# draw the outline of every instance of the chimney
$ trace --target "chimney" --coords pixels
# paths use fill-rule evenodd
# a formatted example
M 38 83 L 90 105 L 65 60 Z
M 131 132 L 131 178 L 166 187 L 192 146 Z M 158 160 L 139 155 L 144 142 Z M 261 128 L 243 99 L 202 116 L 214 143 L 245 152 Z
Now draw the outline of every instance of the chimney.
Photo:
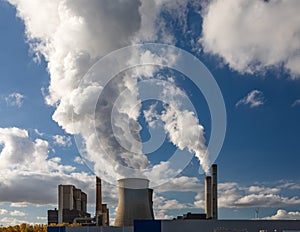
M 217 183 L 217 166 L 218 165 L 214 164 L 212 166 L 212 181 L 211 179 L 212 185 L 212 201 L 211 199 L 212 207 L 212 219 L 218 219 L 218 200 Z
M 211 180 L 211 176 L 206 176 L 205 181 L 205 207 L 206 219 L 211 219 L 212 217 L 212 189 Z
M 102 192 L 101 179 L 98 177 L 96 177 L 96 217 L 100 215 L 102 215 Z
M 152 194 L 153 190 L 148 188 L 149 186 L 149 180 L 145 179 L 137 178 L 125 178 L 127 179 L 122 179 L 118 181 L 119 186 L 118 205 L 115 222 L 115 226 L 133 226 L 134 219 L 154 219 L 153 213 L 152 202 Z

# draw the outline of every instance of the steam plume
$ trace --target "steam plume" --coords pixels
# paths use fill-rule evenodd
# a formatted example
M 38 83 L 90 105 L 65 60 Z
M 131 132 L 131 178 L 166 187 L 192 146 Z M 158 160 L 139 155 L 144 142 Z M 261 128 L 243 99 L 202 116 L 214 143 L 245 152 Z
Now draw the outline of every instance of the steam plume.
M 118 167 L 123 166 L 136 169 L 142 169 L 150 165 L 147 157 L 143 155 L 139 136 L 140 126 L 137 121 L 140 111 L 140 102 L 138 98 L 138 75 L 129 76 L 126 72 L 118 74 L 111 82 L 104 86 L 100 75 L 92 76 L 82 79 L 93 64 L 100 58 L 117 49 L 139 42 L 163 42 L 174 43 L 176 39 L 175 34 L 167 25 L 166 19 L 159 17 L 162 10 L 170 13 L 181 23 L 182 31 L 186 30 L 185 26 L 188 10 L 188 2 L 184 1 L 150 0 L 88 0 L 30 0 L 9 0 L 10 3 L 16 7 L 18 16 L 24 20 L 27 38 L 31 48 L 36 54 L 36 60 L 43 56 L 48 64 L 48 71 L 51 77 L 46 103 L 55 107 L 53 118 L 67 133 L 80 135 L 86 150 L 87 157 L 94 165 L 96 172 L 101 171 L 113 179 L 135 174 L 123 173 Z M 203 128 L 191 113 L 177 108 L 170 108 L 163 117 L 172 142 L 180 148 L 187 147 L 192 152 L 196 153 L 202 164 L 206 162 L 203 157 L 191 144 L 196 144 L 199 151 L 205 150 L 205 142 L 203 135 Z M 178 121 L 185 117 L 191 118 L 189 127 L 198 128 L 202 139 L 195 141 L 193 137 L 189 137 L 189 143 L 179 142 L 172 130 L 167 125 L 172 122 L 167 118 L 171 113 Z M 111 113 L 114 108 L 113 104 L 123 91 L 128 91 L 121 100 L 121 107 L 115 110 L 111 122 Z M 140 70 L 139 75 L 151 77 L 154 71 L 146 68 Z M 119 140 L 131 147 L 135 152 L 128 151 L 119 144 Z M 92 103 L 98 95 L 99 91 L 103 91 L 95 109 Z M 142 58 L 160 59 L 163 57 L 147 56 L 149 52 L 137 57 Z M 129 124 L 132 136 L 123 134 Z M 115 128 L 119 133 L 113 134 Z M 124 136 L 115 137 L 119 134 Z

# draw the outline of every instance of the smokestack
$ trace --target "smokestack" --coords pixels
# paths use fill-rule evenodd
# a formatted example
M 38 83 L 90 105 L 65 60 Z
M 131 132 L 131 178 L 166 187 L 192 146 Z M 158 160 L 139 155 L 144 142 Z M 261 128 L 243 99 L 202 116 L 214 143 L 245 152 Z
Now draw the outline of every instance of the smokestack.
M 115 223 L 115 226 L 133 226 L 134 219 L 154 219 L 153 213 L 152 202 L 152 196 L 153 190 L 148 188 L 149 186 L 149 180 L 145 179 L 135 178 L 128 178 L 126 179 L 122 179 L 118 181 L 119 187 L 118 206 Z
M 96 177 L 96 217 L 100 215 L 102 215 L 102 192 L 101 179 L 98 177 Z
M 207 219 L 211 219 L 212 217 L 212 189 L 211 180 L 211 176 L 206 176 L 205 181 L 205 209 L 206 217 Z
M 218 219 L 218 201 L 217 184 L 217 166 L 218 165 L 214 164 L 212 166 L 212 181 L 211 179 L 212 185 L 212 215 L 212 219 Z
M 109 209 L 107 208 L 107 204 L 102 204 L 102 190 L 101 179 L 98 177 L 96 177 L 96 208 L 95 217 L 96 225 L 99 226 L 109 226 Z

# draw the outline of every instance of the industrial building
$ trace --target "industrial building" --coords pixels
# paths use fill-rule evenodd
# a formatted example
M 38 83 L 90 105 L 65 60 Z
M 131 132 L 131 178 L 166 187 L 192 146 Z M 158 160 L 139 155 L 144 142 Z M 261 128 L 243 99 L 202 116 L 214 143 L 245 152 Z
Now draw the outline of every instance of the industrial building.
M 90 217 L 90 215 L 87 211 L 87 194 L 83 192 L 79 189 L 72 185 L 59 185 L 58 188 L 58 210 L 56 209 L 52 210 L 48 210 L 48 224 L 52 224 L 53 223 L 57 224 L 64 223 L 73 223 L 74 219 L 77 218 L 85 217 Z
M 107 204 L 102 204 L 102 192 L 101 179 L 96 176 L 96 209 L 95 218 L 91 218 L 91 215 L 87 211 L 87 194 L 77 188 L 73 185 L 58 185 L 58 211 L 56 208 L 53 210 L 48 210 L 48 225 L 53 224 L 70 223 L 68 224 L 76 223 L 80 223 L 84 225 L 88 225 L 109 226 L 109 209 L 107 208 Z
M 47 211 L 48 217 L 48 225 L 53 224 L 57 224 L 58 222 L 58 211 L 56 207 L 54 210 L 49 210 Z

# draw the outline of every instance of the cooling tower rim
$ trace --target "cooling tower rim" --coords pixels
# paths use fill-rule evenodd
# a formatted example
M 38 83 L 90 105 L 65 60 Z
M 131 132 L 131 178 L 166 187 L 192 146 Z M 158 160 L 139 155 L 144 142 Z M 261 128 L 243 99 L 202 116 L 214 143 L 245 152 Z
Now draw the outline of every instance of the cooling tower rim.
M 118 180 L 118 186 L 122 188 L 133 189 L 148 189 L 149 187 L 149 180 L 144 178 L 123 178 Z

